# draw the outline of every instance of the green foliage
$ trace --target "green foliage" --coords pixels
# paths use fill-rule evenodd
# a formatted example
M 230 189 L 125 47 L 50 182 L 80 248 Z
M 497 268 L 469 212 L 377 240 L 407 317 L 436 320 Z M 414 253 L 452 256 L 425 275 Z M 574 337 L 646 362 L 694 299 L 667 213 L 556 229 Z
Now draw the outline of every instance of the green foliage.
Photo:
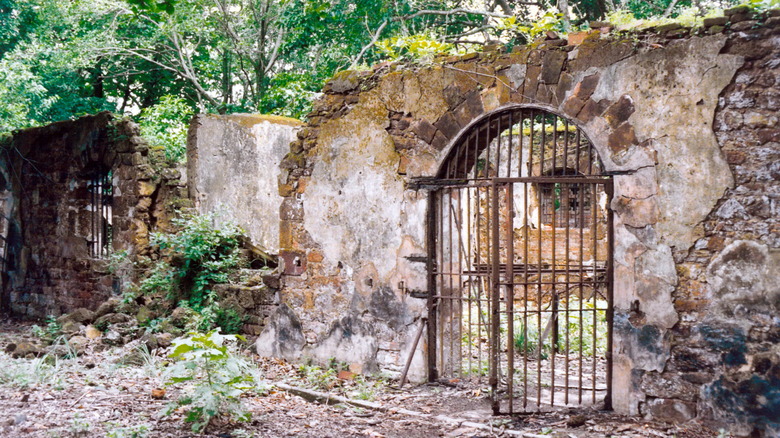
M 146 438 L 151 436 L 149 432 L 151 428 L 149 424 L 140 424 L 124 427 L 120 427 L 114 424 L 112 426 L 106 433 L 107 438 Z
M 391 37 L 377 42 L 376 45 L 380 52 L 393 60 L 398 60 L 403 59 L 417 61 L 431 61 L 435 55 L 452 53 L 454 49 L 454 45 L 443 42 L 430 32 L 412 35 Z
M 254 388 L 257 380 L 257 369 L 250 363 L 230 351 L 229 344 L 244 338 L 234 335 L 223 335 L 217 330 L 206 334 L 190 333 L 187 337 L 179 338 L 174 341 L 170 357 L 177 360 L 167 373 L 168 385 L 189 384 L 185 389 L 185 395 L 167 407 L 164 412 L 167 416 L 179 407 L 185 407 L 187 414 L 185 421 L 192 423 L 193 432 L 202 432 L 207 428 L 210 421 L 217 416 L 226 416 L 237 421 L 249 421 L 250 414 L 243 405 L 240 398 L 246 392 Z
M 742 3 L 741 4 L 749 7 L 753 9 L 761 11 L 780 8 L 780 0 L 749 0 Z
M 227 333 L 234 334 L 239 333 L 248 316 L 232 308 L 219 307 L 215 311 L 216 315 L 214 324 L 219 327 Z
M 47 341 L 52 342 L 62 334 L 61 329 L 61 325 L 57 322 L 57 318 L 53 315 L 49 315 L 46 319 L 46 324 L 43 328 L 37 325 L 33 325 L 31 329 L 34 336 Z
M 183 163 L 186 157 L 186 146 L 188 123 L 193 114 L 192 107 L 182 98 L 169 95 L 161 96 L 159 103 L 146 108 L 141 113 L 139 117 L 139 125 L 142 136 L 148 140 L 152 146 L 163 150 L 166 158 L 170 163 Z
M 532 41 L 547 31 L 563 31 L 562 19 L 563 15 L 555 10 L 549 10 L 544 13 L 540 19 L 526 25 L 517 25 L 516 27 L 519 32 L 524 35 L 527 41 Z
M 210 285 L 227 282 L 230 274 L 242 266 L 239 251 L 240 239 L 244 231 L 231 222 L 218 222 L 215 214 L 208 215 L 188 215 L 174 220 L 174 224 L 179 228 L 178 232 L 171 234 L 155 233 L 152 238 L 153 242 L 170 261 L 160 261 L 152 268 L 151 272 L 140 284 L 140 290 L 144 293 L 164 293 L 173 300 L 184 299 L 190 307 L 198 312 L 215 300 Z
M 580 352 L 586 356 L 606 355 L 607 329 L 606 313 L 602 310 L 593 310 L 597 305 L 599 309 L 606 308 L 606 301 L 584 301 L 581 305 L 583 309 L 580 313 L 580 301 L 573 297 L 568 304 L 568 313 L 565 308 L 565 303 L 559 308 L 558 317 L 558 351 L 565 354 L 567 350 L 567 341 L 569 354 Z M 541 331 L 537 319 L 529 316 L 525 330 L 522 319 L 514 328 L 514 341 L 516 352 L 534 357 L 538 352 L 540 337 L 540 332 L 544 330 L 544 325 L 548 322 L 543 319 Z M 552 334 L 550 333 L 545 340 L 541 352 L 542 359 L 546 359 L 551 351 Z M 594 339 L 594 330 L 596 334 Z
M 55 356 L 48 355 L 29 360 L 21 358 L 19 359 L 13 359 L 5 353 L 0 353 L 0 385 L 8 385 L 22 389 L 25 389 L 35 385 L 58 385 L 62 383 L 63 376 L 61 364 L 60 360 Z
M 331 389 L 336 384 L 338 371 L 337 369 L 333 367 L 324 368 L 315 365 L 307 364 L 301 364 L 298 369 L 298 373 L 303 379 L 306 385 L 316 389 L 325 390 Z
M 76 437 L 89 435 L 91 427 L 90 423 L 86 421 L 86 419 L 82 418 L 81 414 L 77 412 L 73 416 L 69 422 L 68 431 L 70 435 Z

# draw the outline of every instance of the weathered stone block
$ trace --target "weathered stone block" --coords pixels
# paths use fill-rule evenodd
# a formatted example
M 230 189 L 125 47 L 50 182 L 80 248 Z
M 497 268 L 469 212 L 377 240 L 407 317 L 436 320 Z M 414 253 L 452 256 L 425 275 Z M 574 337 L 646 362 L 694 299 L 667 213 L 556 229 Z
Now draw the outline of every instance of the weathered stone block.
M 548 84 L 557 84 L 564 64 L 567 58 L 566 52 L 558 50 L 549 50 L 544 52 L 542 63 L 542 67 L 539 80 L 541 83 Z
M 689 421 L 696 417 L 697 412 L 695 403 L 682 401 L 673 399 L 656 398 L 654 399 L 649 399 L 646 403 L 642 405 L 642 413 L 651 418 L 678 424 Z

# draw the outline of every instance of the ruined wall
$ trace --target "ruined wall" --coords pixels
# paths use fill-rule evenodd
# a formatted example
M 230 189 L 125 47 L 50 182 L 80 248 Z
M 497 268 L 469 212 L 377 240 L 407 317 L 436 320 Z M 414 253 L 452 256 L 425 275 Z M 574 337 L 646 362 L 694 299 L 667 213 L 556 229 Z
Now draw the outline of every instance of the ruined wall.
M 158 176 L 149 164 L 147 143 L 138 136 L 138 127 L 128 120 L 115 119 L 108 112 L 96 115 L 20 131 L 4 146 L 0 160 L 3 188 L 8 191 L 5 214 L 9 217 L 3 290 L 3 310 L 19 316 L 36 317 L 61 314 L 80 307 L 93 308 L 120 288 L 108 271 L 106 258 L 94 257 L 90 251 L 90 241 L 94 238 L 89 182 L 96 170 L 111 172 L 113 191 L 111 216 L 112 252 L 125 251 L 131 256 L 148 252 L 149 230 L 157 226 L 164 226 L 168 216 L 163 199 L 181 194 L 176 170 L 169 169 Z
M 425 264 L 427 192 L 416 182 L 434 177 L 457 136 L 493 110 L 515 106 L 540 108 L 562 115 L 582 128 L 597 150 L 608 174 L 614 175 L 615 288 L 613 406 L 620 412 L 671 420 L 703 418 L 769 430 L 777 426 L 765 418 L 776 418 L 778 357 L 777 286 L 771 275 L 777 270 L 777 148 L 778 46 L 777 13 L 755 18 L 739 8 L 728 17 L 709 20 L 706 28 L 693 30 L 671 25 L 629 37 L 603 38 L 594 30 L 577 46 L 555 38 L 505 53 L 498 51 L 444 59 L 432 65 L 412 68 L 394 64 L 379 65 L 371 72 L 342 72 L 329 83 L 282 165 L 280 245 L 286 262 L 281 306 L 257 344 L 260 353 L 350 362 L 355 369 L 399 371 L 408 354 L 426 302 L 413 292 L 427 289 Z M 424 377 L 424 344 L 416 354 L 412 372 Z
M 279 249 L 279 225 L 278 214 L 282 199 L 278 194 L 279 164 L 289 150 L 289 145 L 302 122 L 284 117 L 241 114 L 226 115 L 198 115 L 191 122 L 188 140 L 188 184 L 190 197 L 200 213 L 221 212 L 244 228 L 253 243 L 270 252 L 277 253 Z

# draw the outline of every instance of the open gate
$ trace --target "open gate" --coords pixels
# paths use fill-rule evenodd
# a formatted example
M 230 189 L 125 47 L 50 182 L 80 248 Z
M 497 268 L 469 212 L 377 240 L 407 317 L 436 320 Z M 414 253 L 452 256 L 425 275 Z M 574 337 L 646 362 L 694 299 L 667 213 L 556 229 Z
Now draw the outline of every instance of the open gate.
M 596 151 L 578 127 L 552 113 L 536 108 L 514 108 L 489 115 L 464 133 L 447 158 L 430 196 L 429 225 L 430 280 L 428 341 L 430 378 L 458 379 L 490 384 L 494 413 L 510 413 L 545 410 L 557 406 L 610 406 L 612 327 L 612 214 L 608 207 L 612 196 L 612 177 L 605 175 Z

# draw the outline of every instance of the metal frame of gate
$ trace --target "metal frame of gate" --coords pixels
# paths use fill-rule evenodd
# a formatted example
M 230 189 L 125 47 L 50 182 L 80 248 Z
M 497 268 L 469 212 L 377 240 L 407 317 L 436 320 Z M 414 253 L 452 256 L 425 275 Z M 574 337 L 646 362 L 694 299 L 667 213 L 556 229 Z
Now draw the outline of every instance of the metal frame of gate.
M 429 317 L 428 323 L 429 379 L 466 379 L 490 383 L 493 411 L 498 414 L 545 410 L 555 406 L 611 405 L 612 295 L 612 213 L 608 207 L 612 197 L 612 179 L 603 172 L 597 153 L 579 128 L 553 113 L 537 108 L 515 108 L 492 114 L 471 127 L 451 151 L 429 195 L 428 227 Z

